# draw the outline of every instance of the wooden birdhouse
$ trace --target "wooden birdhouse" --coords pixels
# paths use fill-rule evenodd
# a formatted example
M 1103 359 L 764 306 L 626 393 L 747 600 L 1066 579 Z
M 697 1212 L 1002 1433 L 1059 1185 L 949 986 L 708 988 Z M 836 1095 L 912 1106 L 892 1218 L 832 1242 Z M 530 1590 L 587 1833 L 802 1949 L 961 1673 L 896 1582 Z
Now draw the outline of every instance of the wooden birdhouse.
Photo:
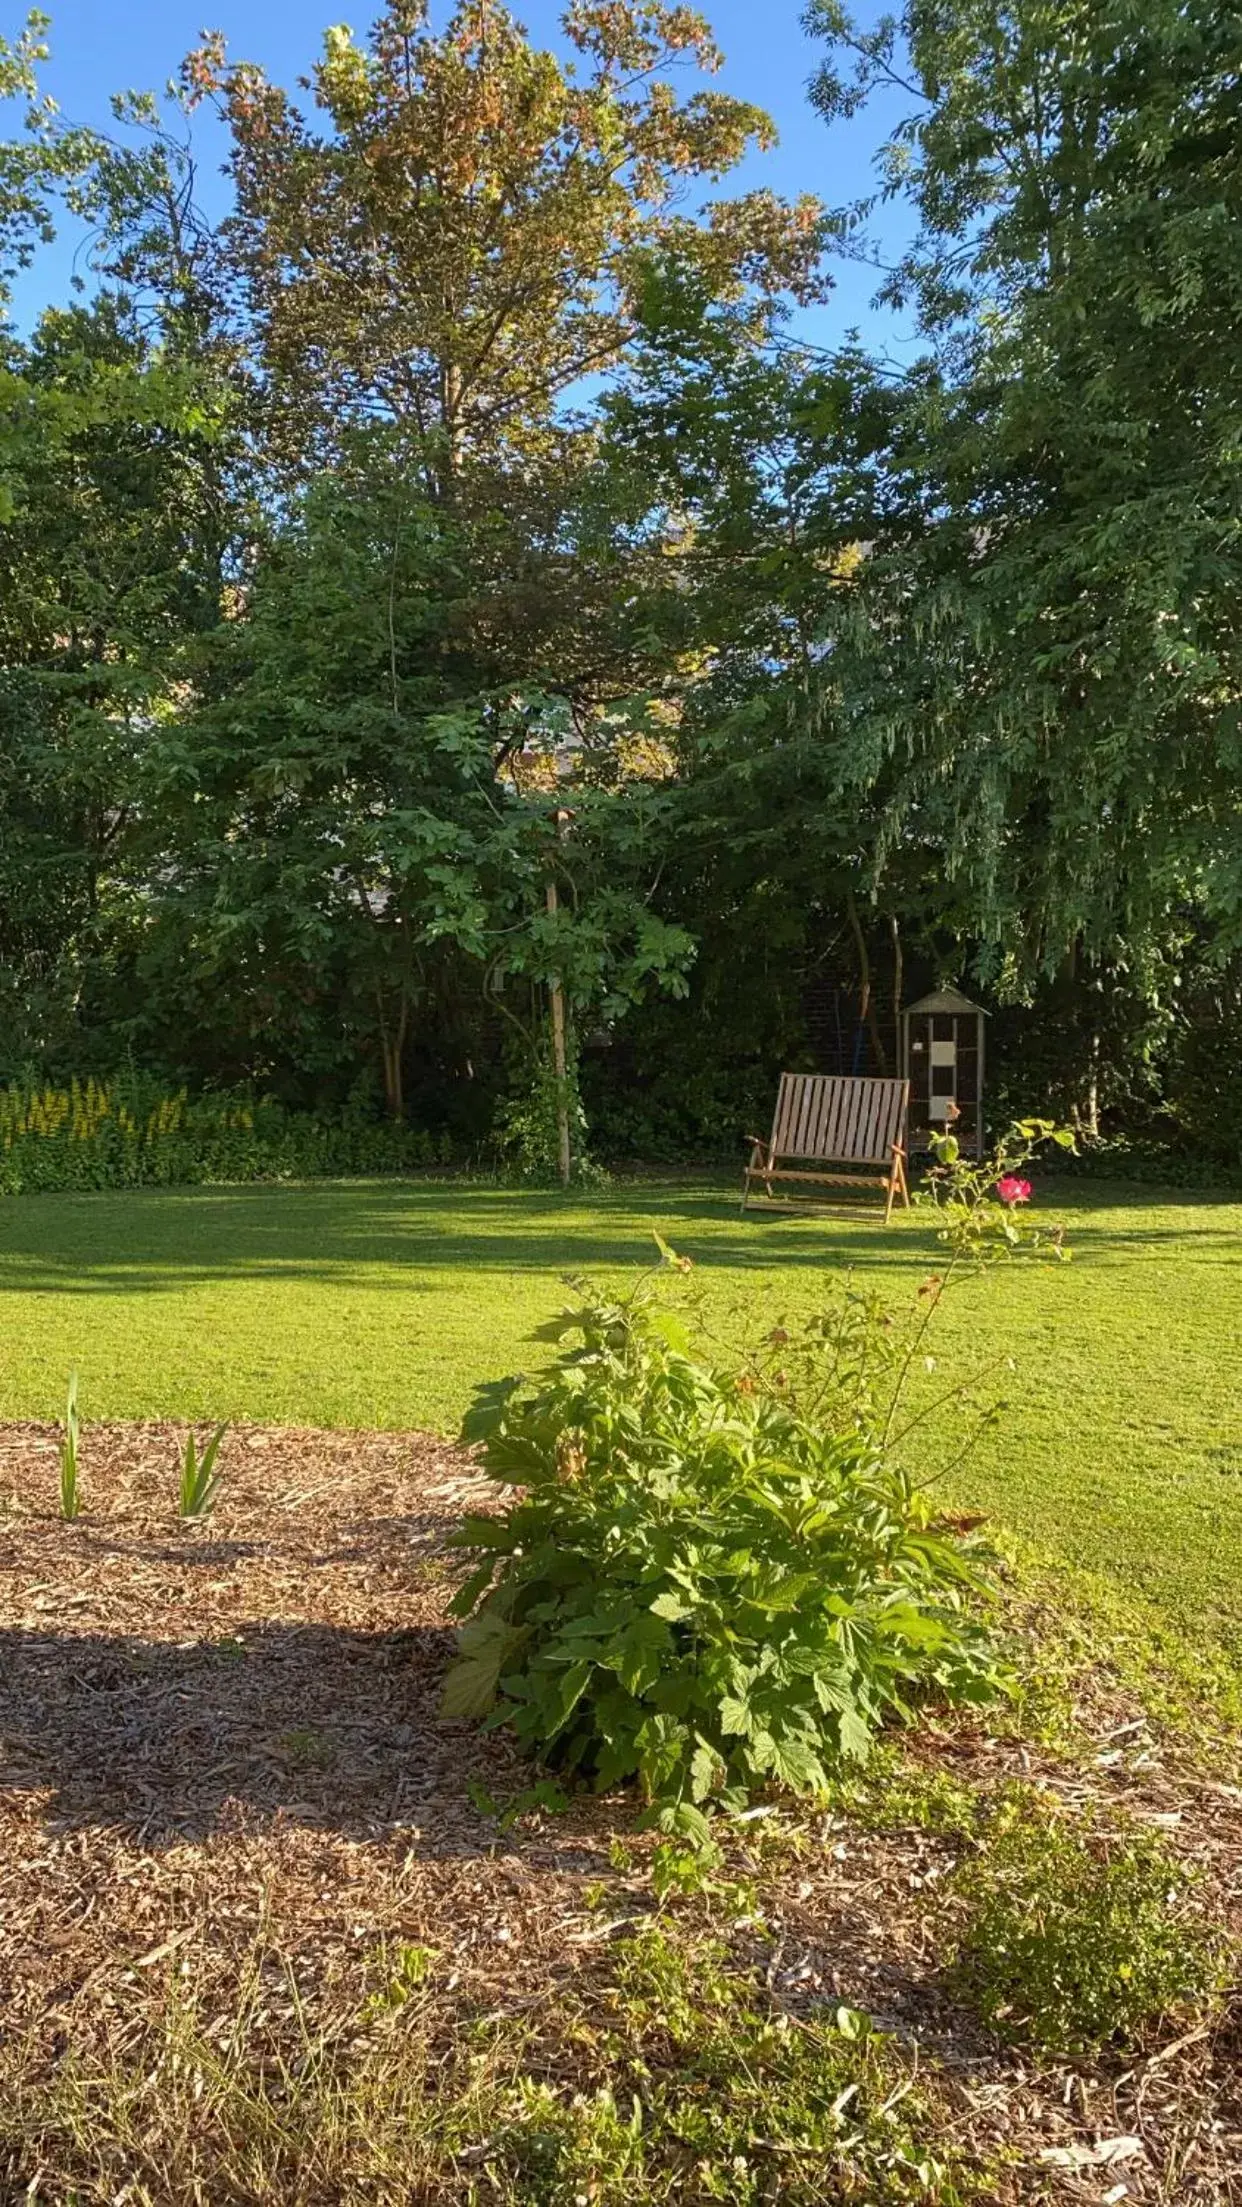
M 901 1068 L 910 1085 L 909 1140 L 911 1150 L 926 1149 L 932 1136 L 952 1131 L 966 1154 L 983 1155 L 984 1010 L 951 987 L 931 992 L 901 1012 Z

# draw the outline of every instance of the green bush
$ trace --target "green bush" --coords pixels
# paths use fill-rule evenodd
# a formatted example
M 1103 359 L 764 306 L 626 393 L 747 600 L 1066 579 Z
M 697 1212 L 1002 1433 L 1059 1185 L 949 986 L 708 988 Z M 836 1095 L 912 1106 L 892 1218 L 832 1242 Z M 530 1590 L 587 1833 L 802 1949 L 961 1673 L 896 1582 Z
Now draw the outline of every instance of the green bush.
M 421 1129 L 344 1115 L 332 1122 L 289 1111 L 275 1100 L 243 1091 L 190 1097 L 186 1090 L 173 1091 L 141 1074 L 127 1074 L 111 1081 L 72 1082 L 68 1088 L 13 1085 L 0 1089 L 0 1194 L 341 1176 L 404 1171 L 451 1161 L 451 1145 Z
M 498 1105 L 492 1132 L 492 1144 L 505 1175 L 533 1185 L 554 1185 L 560 1178 L 560 1131 L 562 1110 L 567 1120 L 570 1144 L 570 1178 L 576 1186 L 598 1186 L 607 1183 L 608 1175 L 591 1156 L 587 1140 L 587 1121 L 580 1092 L 578 1054 L 571 1036 L 567 1045 L 567 1069 L 563 1078 L 557 1075 L 549 1052 L 539 1054 L 524 1064 L 516 1091 Z
M 1203 1189 L 1215 1192 L 1242 1187 L 1242 1166 L 1150 1137 L 1139 1142 L 1120 1135 L 1084 1140 L 1076 1156 L 1056 1160 L 1051 1170 L 1094 1182 L 1119 1182 L 1163 1188 Z
M 954 1955 L 951 1978 L 997 2034 L 1067 2056 L 1141 2046 L 1164 2021 L 1200 2012 L 1222 1983 L 1223 1942 L 1193 1912 L 1191 1901 L 1196 1875 L 1158 1835 L 1135 1827 L 1127 1833 L 1069 1829 L 1055 1814 L 1013 1813 L 1011 1805 L 991 1846 L 958 1877 L 968 1919 Z
M 445 1691 L 445 1714 L 509 1726 L 532 1753 L 605 1789 L 636 1778 L 665 1828 L 704 1835 L 703 1806 L 716 1799 L 732 1807 L 769 1785 L 816 1793 L 834 1762 L 865 1757 L 879 1727 L 927 1695 L 963 1702 L 991 1697 L 1002 1682 L 985 1630 L 972 1613 L 983 1583 L 968 1543 L 935 1527 L 932 1505 L 886 1446 L 874 1378 L 892 1352 L 884 1317 L 870 1299 L 848 1294 L 793 1339 L 785 1329 L 740 1373 L 696 1361 L 680 1316 L 654 1305 L 647 1285 L 625 1304 L 590 1297 L 556 1329 L 582 1338 L 537 1385 L 510 1380 L 483 1391 L 465 1426 L 494 1478 L 525 1490 L 501 1515 L 468 1518 L 457 1541 L 483 1555 L 454 1604 L 466 1622 Z

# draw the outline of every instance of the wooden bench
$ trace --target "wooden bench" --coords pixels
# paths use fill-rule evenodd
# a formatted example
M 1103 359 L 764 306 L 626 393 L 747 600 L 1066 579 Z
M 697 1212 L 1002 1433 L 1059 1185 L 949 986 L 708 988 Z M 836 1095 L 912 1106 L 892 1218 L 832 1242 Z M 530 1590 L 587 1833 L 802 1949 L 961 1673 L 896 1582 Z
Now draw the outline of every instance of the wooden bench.
M 774 1196 L 773 1183 L 877 1187 L 886 1192 L 886 1223 L 897 1195 L 910 1206 L 905 1167 L 909 1083 L 906 1079 L 784 1073 L 781 1078 L 770 1140 L 748 1135 L 753 1147 L 744 1180 L 742 1208 L 806 1208 L 806 1198 Z M 756 1181 L 762 1184 L 766 1197 L 757 1200 L 752 1194 Z

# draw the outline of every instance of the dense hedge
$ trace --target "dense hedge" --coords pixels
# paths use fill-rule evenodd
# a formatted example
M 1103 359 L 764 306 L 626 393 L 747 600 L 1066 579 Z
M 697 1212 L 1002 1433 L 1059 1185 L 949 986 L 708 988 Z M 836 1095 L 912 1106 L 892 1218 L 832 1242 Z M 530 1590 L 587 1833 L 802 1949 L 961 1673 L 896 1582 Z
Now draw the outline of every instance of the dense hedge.
M 6 1193 L 393 1173 L 452 1161 L 451 1143 L 424 1130 L 347 1116 L 331 1121 L 289 1111 L 273 1099 L 242 1093 L 214 1093 L 192 1099 L 184 1088 L 174 1092 L 138 1074 L 108 1081 L 73 1082 L 66 1088 L 11 1085 L 0 1090 L 0 1192 Z
M 0 1194 L 379 1175 L 464 1164 L 467 1154 L 448 1134 L 344 1112 L 332 1118 L 299 1111 L 246 1091 L 212 1092 L 196 1097 L 143 1074 L 129 1073 L 112 1080 L 73 1081 L 67 1087 L 12 1084 L 0 1088 Z M 735 1133 L 747 1109 L 716 1110 L 681 1125 L 657 1106 L 649 1112 L 605 1111 L 591 1130 L 600 1152 L 612 1161 L 733 1166 L 742 1152 Z M 1076 1177 L 1212 1189 L 1242 1187 L 1242 1166 L 1186 1153 L 1173 1144 L 1112 1138 L 1088 1145 L 1075 1158 L 1050 1160 L 1049 1167 Z M 765 1114 L 753 1102 L 761 1080 L 737 1077 L 737 1094 L 750 1097 L 749 1122 L 759 1125 Z
M 1101 1182 L 1118 1182 L 1212 1192 L 1242 1188 L 1242 1162 L 1199 1153 L 1169 1143 L 1133 1141 L 1121 1136 L 1082 1142 L 1078 1155 L 1049 1162 L 1048 1169 L 1072 1178 Z

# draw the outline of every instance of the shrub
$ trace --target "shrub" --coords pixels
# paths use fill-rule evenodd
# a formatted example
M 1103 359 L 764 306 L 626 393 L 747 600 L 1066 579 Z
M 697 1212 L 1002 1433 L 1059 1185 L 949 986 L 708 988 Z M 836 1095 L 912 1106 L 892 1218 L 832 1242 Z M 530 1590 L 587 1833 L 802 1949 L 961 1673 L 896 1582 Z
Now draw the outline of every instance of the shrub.
M 1117 1135 L 1095 1138 L 1082 1144 L 1076 1157 L 1062 1161 L 1058 1169 L 1088 1181 L 1121 1182 L 1165 1188 L 1201 1189 L 1215 1191 L 1242 1187 L 1242 1163 L 1220 1160 L 1199 1151 L 1188 1151 L 1151 1137 L 1139 1140 Z
M 951 1978 L 997 2033 L 1066 2056 L 1141 2045 L 1165 2019 L 1199 2011 L 1220 1986 L 1223 1942 L 1194 1915 L 1190 1902 L 1197 1875 L 1157 1835 L 1135 1827 L 1124 1834 L 1069 1829 L 1054 1815 L 1036 1816 L 1028 1809 L 1013 1821 L 1012 1810 L 989 1849 L 958 1877 L 968 1919 L 953 1961 Z
M 66 1088 L 11 1085 L 0 1090 L 0 1193 L 229 1182 L 397 1172 L 451 1161 L 451 1145 L 422 1129 L 345 1116 L 331 1122 L 288 1111 L 275 1100 L 243 1091 L 190 1097 L 185 1089 L 173 1091 L 141 1074 L 128 1074 L 111 1081 L 73 1082 Z
M 1068 1258 L 1063 1227 L 1055 1222 L 1046 1225 L 1028 1209 L 1035 1189 L 1026 1174 L 1037 1154 L 1049 1143 L 1059 1152 L 1076 1153 L 1076 1137 L 1071 1130 L 1044 1119 L 1014 1120 L 986 1157 L 974 1160 L 963 1156 L 957 1139 L 950 1133 L 932 1138 L 933 1160 L 915 1197 L 916 1204 L 931 1207 L 939 1221 L 939 1239 L 950 1247 L 954 1267 L 965 1261 L 986 1264 L 1002 1257 Z
M 590 1295 L 554 1329 L 581 1339 L 537 1385 L 511 1379 L 483 1391 L 465 1425 L 493 1478 L 525 1490 L 501 1515 L 468 1518 L 456 1540 L 483 1557 L 455 1600 L 467 1621 L 445 1690 L 444 1713 L 509 1726 L 531 1752 L 603 1789 L 636 1778 L 664 1827 L 704 1835 L 703 1806 L 715 1799 L 733 1807 L 769 1784 L 815 1793 L 834 1762 L 865 1757 L 879 1727 L 930 1693 L 951 1701 L 985 1700 L 1002 1684 L 986 1632 L 971 1612 L 984 1584 L 969 1542 L 936 1527 L 931 1504 L 885 1443 L 891 1419 L 878 1400 L 874 1375 L 893 1355 L 883 1315 L 870 1299 L 847 1293 L 793 1338 L 782 1327 L 740 1372 L 695 1360 L 681 1317 L 655 1304 L 647 1282 L 625 1303 Z
M 515 1092 L 499 1102 L 492 1130 L 492 1144 L 504 1175 L 532 1185 L 553 1185 L 559 1181 L 561 1114 L 565 1115 L 569 1133 L 571 1182 L 586 1187 L 605 1185 L 609 1177 L 588 1149 L 588 1126 L 580 1089 L 578 1052 L 571 1034 L 567 1039 L 566 1073 L 558 1077 L 549 1052 L 539 1052 L 521 1067 Z

